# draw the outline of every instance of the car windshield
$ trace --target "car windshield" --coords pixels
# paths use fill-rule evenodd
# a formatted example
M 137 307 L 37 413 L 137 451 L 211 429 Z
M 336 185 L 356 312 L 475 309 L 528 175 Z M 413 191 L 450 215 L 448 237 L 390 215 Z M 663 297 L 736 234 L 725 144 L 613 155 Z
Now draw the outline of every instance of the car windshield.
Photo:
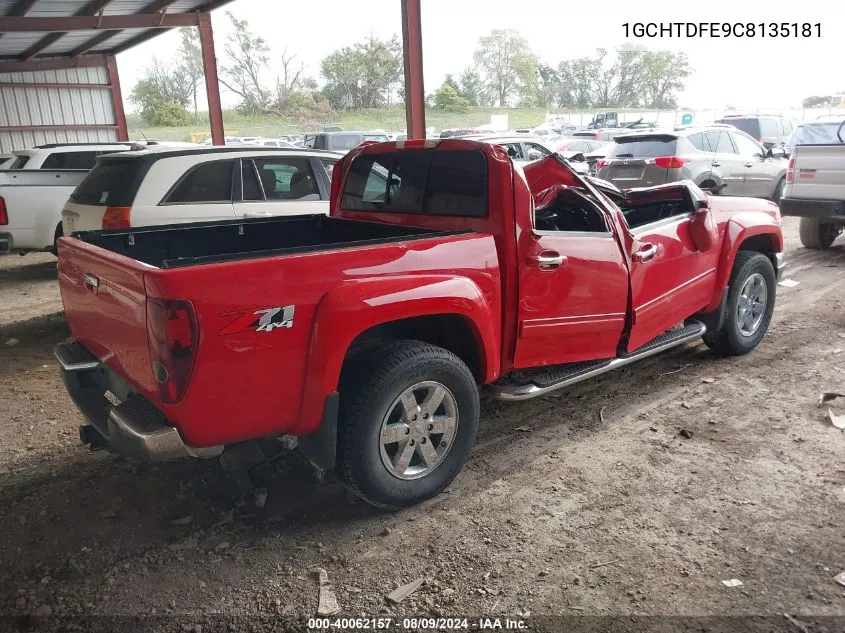
M 839 144 L 843 142 L 836 135 L 843 121 L 832 121 L 830 122 L 803 124 L 799 125 L 790 137 L 787 143 L 787 147 L 793 147 L 797 145 L 812 144 Z M 843 139 L 845 139 L 845 127 L 843 125 L 842 134 Z

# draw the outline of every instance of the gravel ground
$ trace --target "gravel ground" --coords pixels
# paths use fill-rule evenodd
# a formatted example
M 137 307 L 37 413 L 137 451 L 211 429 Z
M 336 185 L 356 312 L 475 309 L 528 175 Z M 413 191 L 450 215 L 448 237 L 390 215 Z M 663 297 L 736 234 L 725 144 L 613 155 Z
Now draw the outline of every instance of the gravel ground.
M 344 616 L 468 616 L 470 629 L 480 616 L 527 618 L 534 630 L 564 631 L 564 625 L 543 616 L 566 616 L 566 630 L 643 630 L 687 622 L 688 630 L 787 631 L 798 633 L 845 631 L 845 587 L 833 580 L 845 567 L 845 433 L 833 427 L 817 403 L 820 390 L 845 390 L 845 247 L 814 253 L 797 245 L 797 222 L 786 221 L 788 277 L 801 283 L 780 289 L 772 331 L 753 355 L 732 359 L 717 358 L 701 344 L 690 345 L 549 397 L 520 404 L 484 403 L 480 435 L 466 469 L 447 492 L 421 506 L 393 514 L 373 510 L 333 481 L 320 482 L 297 454 L 285 454 L 267 469 L 267 506 L 251 515 L 236 508 L 234 488 L 216 461 L 192 461 L 152 466 L 79 447 L 77 429 L 82 419 L 67 397 L 52 358 L 52 346 L 68 336 L 56 285 L 55 260 L 47 254 L 0 258 L 0 495 L 0 626 L 48 626 L 51 619 L 12 619 L 16 616 L 52 616 L 53 620 L 129 630 L 141 626 L 156 630 L 303 630 L 318 606 L 317 568 L 325 569 Z M 391 591 L 419 578 L 424 584 L 398 605 L 385 600 Z M 729 588 L 722 582 L 733 578 L 743 585 Z

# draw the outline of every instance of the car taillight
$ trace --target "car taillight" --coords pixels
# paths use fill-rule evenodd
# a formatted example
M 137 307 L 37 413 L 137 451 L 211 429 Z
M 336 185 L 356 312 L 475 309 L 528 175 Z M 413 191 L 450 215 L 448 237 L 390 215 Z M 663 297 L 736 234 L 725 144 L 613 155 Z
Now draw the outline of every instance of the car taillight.
M 0 225 L 8 225 L 8 216 L 5 202 L 4 198 L 0 197 Z
M 179 402 L 185 393 L 192 372 L 198 340 L 198 331 L 195 314 L 192 304 L 186 301 L 148 299 L 146 303 L 148 339 L 153 371 L 162 401 L 169 404 Z
M 674 156 L 666 156 L 664 157 L 658 157 L 654 159 L 654 163 L 659 167 L 667 169 L 674 169 L 681 168 L 688 160 Z
M 785 180 L 786 184 L 793 184 L 794 180 L 794 165 L 795 161 L 792 157 L 789 161 L 786 173 Z
M 102 229 L 121 229 L 130 228 L 130 219 L 131 207 L 111 207 L 106 207 L 102 220 Z

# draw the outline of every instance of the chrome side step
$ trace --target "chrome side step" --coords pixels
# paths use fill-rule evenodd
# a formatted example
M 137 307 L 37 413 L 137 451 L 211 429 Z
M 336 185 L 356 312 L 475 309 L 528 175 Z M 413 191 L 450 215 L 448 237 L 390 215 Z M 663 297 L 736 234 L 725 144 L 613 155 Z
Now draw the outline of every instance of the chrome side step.
M 698 321 L 689 323 L 677 330 L 671 330 L 659 336 L 628 355 L 605 361 L 596 361 L 595 368 L 584 368 L 582 363 L 576 364 L 580 367 L 574 372 L 567 373 L 565 365 L 561 366 L 563 376 L 555 382 L 540 384 L 533 382 L 518 384 L 510 381 L 506 378 L 486 387 L 486 391 L 492 398 L 505 401 L 520 401 L 535 398 L 627 365 L 662 352 L 702 336 L 706 331 L 706 326 Z
M 81 345 L 74 342 L 64 342 L 55 347 L 54 354 L 56 358 L 63 370 L 68 372 L 79 371 L 86 371 L 95 369 L 100 365 L 100 361 Z

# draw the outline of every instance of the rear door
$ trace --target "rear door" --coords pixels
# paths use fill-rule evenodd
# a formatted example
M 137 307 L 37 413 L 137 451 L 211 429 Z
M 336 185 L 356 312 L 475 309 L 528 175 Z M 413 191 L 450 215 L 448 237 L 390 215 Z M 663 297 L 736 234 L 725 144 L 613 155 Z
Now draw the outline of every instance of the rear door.
M 774 179 L 783 167 L 781 159 L 768 159 L 764 147 L 748 136 L 741 133 L 732 132 L 731 136 L 739 156 L 743 159 L 745 168 L 745 179 L 743 187 L 743 195 L 747 196 L 764 198 L 772 195 L 775 187 Z
M 239 181 L 236 185 L 236 199 L 234 210 L 236 216 L 246 218 L 323 213 L 327 213 L 329 192 L 324 180 L 317 175 L 323 168 L 318 159 L 291 156 L 293 157 L 252 158 L 240 160 Z
M 746 170 L 745 161 L 738 154 L 727 129 L 707 132 L 705 135 L 710 145 L 714 149 L 711 159 L 711 172 L 721 180 L 723 187 L 719 194 L 729 196 L 740 196 L 744 195 L 745 174 Z

